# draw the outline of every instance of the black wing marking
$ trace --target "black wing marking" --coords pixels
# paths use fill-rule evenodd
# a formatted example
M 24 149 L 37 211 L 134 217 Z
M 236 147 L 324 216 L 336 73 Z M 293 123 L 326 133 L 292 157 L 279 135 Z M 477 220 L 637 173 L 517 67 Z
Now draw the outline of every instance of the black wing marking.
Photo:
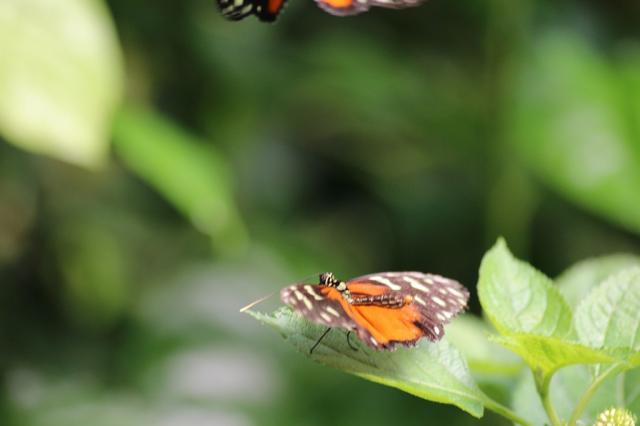
M 217 0 L 218 8 L 219 6 L 220 11 L 225 18 L 235 21 L 240 20 L 250 15 L 255 13 L 256 7 L 256 0 Z
M 228 19 L 234 21 L 241 20 L 251 15 L 256 15 L 261 21 L 268 22 L 274 22 L 286 4 L 286 0 L 217 0 L 218 6 L 223 16 Z
M 339 327 L 351 330 L 356 328 L 356 324 L 343 309 L 339 301 L 328 298 L 321 292 L 324 286 L 299 284 L 283 288 L 280 293 L 281 300 L 309 320 L 330 327 Z
M 468 290 L 457 281 L 433 274 L 410 271 L 411 272 L 386 272 L 366 275 L 352 279 L 347 282 L 348 289 L 350 283 L 364 283 L 382 286 L 391 294 L 397 294 L 401 296 L 410 295 L 413 303 L 419 310 L 422 318 L 416 323 L 430 340 L 436 341 L 444 336 L 444 326 L 455 316 L 466 309 L 469 296 Z

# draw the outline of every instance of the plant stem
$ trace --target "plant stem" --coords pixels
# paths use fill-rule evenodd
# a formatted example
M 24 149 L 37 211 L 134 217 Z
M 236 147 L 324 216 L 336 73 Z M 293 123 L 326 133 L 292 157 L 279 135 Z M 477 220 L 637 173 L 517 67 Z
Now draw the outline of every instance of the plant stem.
M 483 393 L 484 398 L 483 402 L 486 408 L 522 426 L 533 426 L 529 422 L 518 416 L 517 414 L 507 407 L 499 403 Z
M 624 369 L 625 366 L 622 362 L 617 364 L 614 364 L 594 379 L 593 381 L 583 394 L 575 408 L 569 421 L 568 426 L 575 426 L 577 422 L 586 408 L 593 395 L 599 386 L 608 378 L 613 375 L 618 373 Z
M 545 410 L 550 421 L 553 426 L 562 426 L 562 422 L 558 416 L 551 402 L 549 388 L 550 386 L 551 376 L 550 374 L 545 377 L 541 379 L 540 383 L 536 374 L 536 379 L 537 389 L 542 401 Z

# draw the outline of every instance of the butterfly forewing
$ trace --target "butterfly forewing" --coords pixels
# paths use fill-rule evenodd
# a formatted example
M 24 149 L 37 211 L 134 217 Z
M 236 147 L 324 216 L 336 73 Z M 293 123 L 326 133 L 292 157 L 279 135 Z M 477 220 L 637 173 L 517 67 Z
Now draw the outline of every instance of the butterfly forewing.
M 356 328 L 356 324 L 350 316 L 346 313 L 337 297 L 342 297 L 338 295 L 333 298 L 329 298 L 329 290 L 337 291 L 324 286 L 318 285 L 298 284 L 283 288 L 280 293 L 282 301 L 311 321 L 330 327 L 340 327 L 350 329 Z
M 439 322 L 446 323 L 455 315 L 466 308 L 469 295 L 468 290 L 457 281 L 433 274 L 427 274 L 419 272 L 386 272 L 382 273 L 371 274 L 355 278 L 347 282 L 348 287 L 358 283 L 367 283 L 386 287 L 389 292 L 410 295 L 418 306 L 428 310 Z

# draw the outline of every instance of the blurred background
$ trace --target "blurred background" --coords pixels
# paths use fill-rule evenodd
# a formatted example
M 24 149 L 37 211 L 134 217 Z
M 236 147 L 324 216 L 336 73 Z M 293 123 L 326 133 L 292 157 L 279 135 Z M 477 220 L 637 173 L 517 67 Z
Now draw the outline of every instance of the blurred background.
M 480 258 L 500 234 L 504 235 L 515 253 L 553 277 L 581 258 L 615 252 L 640 253 L 640 4 L 637 0 L 465 1 L 431 0 L 420 7 L 400 11 L 377 9 L 353 18 L 337 18 L 324 13 L 310 0 L 292 0 L 276 24 L 263 24 L 252 18 L 239 23 L 224 22 L 213 0 L 0 0 L 0 424 L 14 426 L 134 425 L 189 426 L 506 424 L 490 413 L 478 421 L 454 408 L 435 404 L 314 364 L 288 346 L 276 333 L 237 311 L 240 307 L 289 283 L 329 270 L 344 278 L 384 270 L 423 270 L 456 278 L 472 289 L 472 312 L 480 313 L 474 290 Z M 518 378 L 515 374 L 497 386 L 506 400 Z M 263 309 L 278 305 L 276 296 Z

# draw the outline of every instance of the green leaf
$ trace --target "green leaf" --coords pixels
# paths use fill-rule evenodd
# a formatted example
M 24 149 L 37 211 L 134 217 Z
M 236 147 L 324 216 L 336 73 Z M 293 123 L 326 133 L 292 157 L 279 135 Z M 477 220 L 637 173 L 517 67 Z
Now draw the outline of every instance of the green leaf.
M 480 268 L 478 290 L 480 301 L 486 315 L 502 335 L 527 333 L 560 338 L 569 337 L 572 332 L 571 326 L 572 314 L 568 305 L 550 279 L 526 263 L 514 258 L 503 239 L 499 239 L 492 249 L 484 256 Z
M 628 91 L 614 66 L 610 64 L 583 39 L 569 33 L 551 33 L 536 39 L 536 44 L 530 48 L 517 69 L 511 92 L 512 103 L 509 110 L 507 135 L 528 167 L 547 184 L 574 202 L 635 232 L 640 232 L 640 154 L 630 123 L 626 118 L 632 116 L 630 104 L 623 102 L 623 94 Z
M 427 400 L 454 405 L 476 417 L 482 417 L 484 409 L 483 402 L 486 398 L 478 388 L 473 379 L 465 361 L 459 352 L 445 339 L 437 343 L 423 342 L 415 348 L 401 348 L 396 351 L 374 351 L 357 342 L 358 351 L 350 349 L 343 330 L 334 330 L 325 337 L 311 355 L 309 350 L 322 334 L 325 328 L 307 321 L 287 308 L 282 308 L 270 315 L 247 311 L 255 318 L 279 331 L 288 342 L 301 352 L 315 361 L 361 377 L 371 381 L 393 387 Z
M 560 275 L 556 280 L 557 285 L 560 291 L 571 306 L 575 308 L 582 299 L 595 287 L 612 274 L 632 266 L 636 265 L 640 266 L 640 257 L 629 254 L 614 254 L 595 258 L 587 259 L 579 262 L 572 266 Z
M 495 336 L 490 339 L 499 343 L 520 355 L 530 366 L 534 366 L 534 371 L 539 371 L 545 374 L 549 374 L 562 367 L 573 364 L 586 364 L 607 363 L 617 361 L 614 356 L 603 351 L 594 349 L 577 343 L 570 342 L 556 338 L 545 336 L 539 336 L 528 334 L 521 335 Z
M 579 305 L 576 311 L 575 323 L 577 332 L 580 339 L 585 344 L 595 348 L 624 348 L 633 351 L 640 351 L 640 267 L 633 267 L 613 275 L 593 290 Z M 631 352 L 627 355 L 630 359 L 635 353 Z M 639 358 L 636 353 L 634 359 Z
M 162 116 L 151 111 L 130 106 L 123 109 L 117 120 L 115 131 L 115 146 L 119 155 L 124 159 L 128 166 L 163 195 L 170 202 L 191 221 L 198 230 L 212 237 L 216 248 L 223 253 L 234 252 L 243 249 L 246 244 L 246 232 L 233 197 L 231 178 L 224 159 L 215 149 Z
M 100 0 L 70 0 L 56 3 L 55 7 L 49 2 L 41 0 L 1 0 L 0 5 L 0 50 L 2 57 L 0 64 L 0 133 L 9 141 L 22 148 L 83 166 L 98 166 L 106 157 L 113 113 L 122 96 L 122 61 L 116 34 L 105 6 Z
M 600 363 L 613 362 L 616 358 L 605 351 L 587 347 L 573 340 L 575 334 L 572 327 L 572 313 L 567 303 L 549 278 L 526 263 L 514 258 L 508 249 L 504 240 L 500 239 L 496 244 L 484 257 L 481 264 L 478 290 L 481 303 L 488 317 L 502 336 L 492 339 L 520 355 L 535 373 L 539 386 L 546 387 L 553 373 L 561 367 L 578 363 Z

